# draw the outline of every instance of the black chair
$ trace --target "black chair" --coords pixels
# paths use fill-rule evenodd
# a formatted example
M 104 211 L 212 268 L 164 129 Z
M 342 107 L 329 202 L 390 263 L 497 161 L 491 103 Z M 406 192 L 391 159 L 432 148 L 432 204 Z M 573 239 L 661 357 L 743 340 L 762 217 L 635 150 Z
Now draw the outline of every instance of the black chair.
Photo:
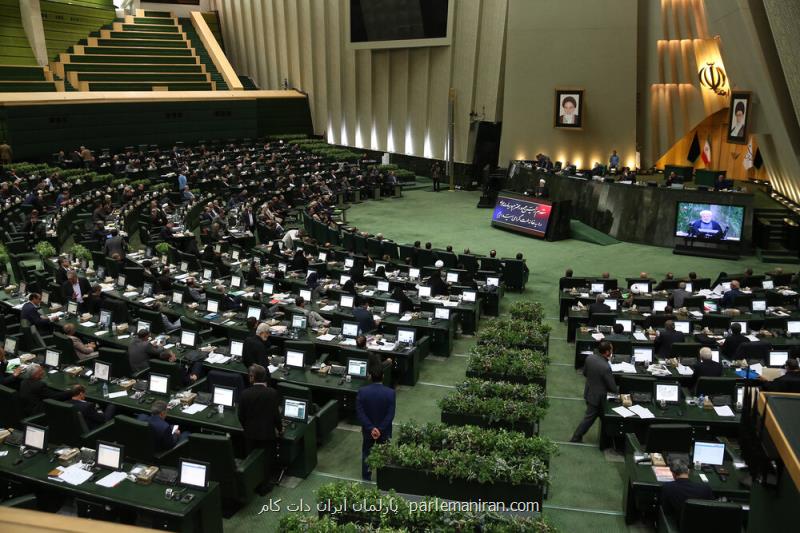
M 754 342 L 745 342 L 738 346 L 734 357 L 737 361 L 741 359 L 766 361 L 768 360 L 771 347 L 770 343 L 762 340 Z
M 688 357 L 697 358 L 699 355 L 699 351 L 702 346 L 696 343 L 676 342 L 671 345 L 670 356 L 679 358 Z
M 19 402 L 18 392 L 9 387 L 0 384 L 0 427 L 5 428 L 17 428 L 21 427 L 20 423 L 22 410 L 21 406 Z
M 245 376 L 239 373 L 225 371 L 223 370 L 210 370 L 205 377 L 206 383 L 206 388 L 208 392 L 212 392 L 213 386 L 217 385 L 232 388 L 234 389 L 234 398 L 238 399 L 246 387 Z
M 666 515 L 662 507 L 659 511 L 658 524 L 658 533 L 705 533 L 709 531 L 732 532 L 740 533 L 743 529 L 744 519 L 744 512 L 740 504 L 713 500 L 688 499 L 684 504 L 679 525 L 673 517 Z
M 626 375 L 621 375 L 619 378 L 619 389 L 620 393 L 626 394 L 634 392 L 641 392 L 652 393 L 656 379 L 652 377 L 645 377 Z
M 713 395 L 728 395 L 735 401 L 736 389 L 736 378 L 720 377 L 713 377 L 703 376 L 698 378 L 695 391 L 697 395 L 702 395 L 706 396 Z
M 61 355 L 60 360 L 60 364 L 70 364 L 77 363 L 81 361 L 74 347 L 72 340 L 65 334 L 58 332 L 54 332 L 52 341 L 54 345 L 55 350 L 59 351 Z M 90 357 L 86 357 L 83 359 L 87 359 Z
M 148 422 L 143 421 L 124 415 L 117 415 L 114 419 L 114 441 L 125 445 L 125 451 L 126 457 L 133 461 L 151 464 L 155 461 L 158 464 L 164 464 L 165 459 L 173 453 L 178 453 L 176 449 L 182 447 L 186 442 L 180 443 L 170 450 L 157 452 L 153 435 Z
M 281 381 L 277 383 L 277 389 L 281 396 L 306 400 L 310 403 L 313 401 L 311 388 Z
M 680 453 L 687 453 L 691 450 L 693 433 L 692 428 L 689 424 L 651 424 L 647 429 L 645 441 L 645 450 L 650 453 L 654 452 L 659 453 L 671 452 Z
M 498 258 L 485 257 L 481 259 L 481 270 L 488 270 L 493 272 L 498 273 L 503 271 L 503 265 L 502 261 Z
M 155 359 L 151 359 L 149 362 L 151 372 L 169 376 L 169 381 L 170 387 L 174 392 L 183 388 L 188 384 L 185 381 L 187 378 L 182 364 L 176 362 L 172 362 Z
M 589 319 L 589 326 L 592 327 L 600 325 L 606 325 L 613 326 L 615 323 L 617 317 L 617 313 L 593 313 Z
M 479 257 L 471 254 L 460 254 L 459 257 L 459 262 L 464 268 L 468 270 L 473 274 L 479 270 Z
M 729 329 L 731 321 L 731 317 L 725 315 L 719 314 L 705 314 L 701 320 L 701 324 L 703 327 L 707 327 L 711 329 Z
M 114 421 L 110 421 L 95 429 L 90 431 L 81 413 L 70 403 L 49 399 L 44 399 L 44 423 L 48 428 L 48 439 L 53 444 L 63 444 L 78 447 L 84 446 L 93 447 L 98 439 L 105 440 L 110 436 L 113 429 Z
M 524 291 L 529 275 L 525 264 L 522 260 L 512 259 L 503 259 L 505 265 L 503 269 L 503 279 L 506 287 L 512 290 Z

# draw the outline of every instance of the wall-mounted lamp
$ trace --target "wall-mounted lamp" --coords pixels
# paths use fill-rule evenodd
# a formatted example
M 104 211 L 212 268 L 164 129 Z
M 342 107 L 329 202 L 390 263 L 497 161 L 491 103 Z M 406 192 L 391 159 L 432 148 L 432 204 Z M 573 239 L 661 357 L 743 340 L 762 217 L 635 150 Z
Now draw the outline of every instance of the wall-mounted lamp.
M 708 62 L 705 67 L 701 68 L 698 73 L 699 83 L 704 87 L 721 96 L 725 96 L 728 92 L 724 88 L 726 84 L 727 78 L 726 74 L 723 68 L 715 65 L 715 62 Z

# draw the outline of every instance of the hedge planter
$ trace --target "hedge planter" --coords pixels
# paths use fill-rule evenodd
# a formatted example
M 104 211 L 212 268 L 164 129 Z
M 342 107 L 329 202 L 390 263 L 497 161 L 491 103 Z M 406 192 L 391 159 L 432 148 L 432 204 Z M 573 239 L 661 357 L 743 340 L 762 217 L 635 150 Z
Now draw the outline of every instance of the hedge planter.
M 481 372 L 470 370 L 468 370 L 465 375 L 470 378 L 476 378 L 494 381 L 507 381 L 512 383 L 529 384 L 538 384 L 544 389 L 546 389 L 546 377 L 542 376 L 530 377 L 489 372 Z
M 544 342 L 538 343 L 517 343 L 506 345 L 507 348 L 516 349 L 526 349 L 536 351 L 540 351 L 546 354 L 549 354 L 549 332 L 545 338 Z M 483 345 L 495 345 L 498 343 L 493 340 L 489 340 L 479 339 L 478 344 Z
M 501 483 L 483 484 L 474 481 L 456 480 L 450 481 L 425 471 L 391 466 L 377 468 L 377 485 L 379 489 L 386 490 L 393 489 L 400 493 L 432 496 L 459 501 L 474 501 L 481 500 L 486 501 L 503 502 L 507 505 L 516 502 L 539 502 L 541 511 L 541 504 L 546 494 L 546 487 L 542 485 Z
M 538 422 L 533 423 L 520 421 L 512 422 L 500 420 L 489 421 L 489 417 L 482 415 L 468 414 L 447 412 L 443 411 L 441 414 L 441 422 L 451 425 L 455 425 L 459 426 L 470 425 L 491 429 L 504 429 L 523 433 L 527 436 L 534 436 L 538 434 Z

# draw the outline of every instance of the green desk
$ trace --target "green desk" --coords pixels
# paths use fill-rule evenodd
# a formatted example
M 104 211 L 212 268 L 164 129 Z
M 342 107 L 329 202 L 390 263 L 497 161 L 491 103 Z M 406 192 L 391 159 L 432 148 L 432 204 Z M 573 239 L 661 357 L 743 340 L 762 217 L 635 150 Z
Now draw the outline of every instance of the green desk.
M 638 438 L 643 439 L 650 424 L 672 423 L 681 424 L 688 424 L 692 426 L 695 440 L 701 440 L 718 436 L 727 436 L 734 437 L 738 436 L 740 423 L 740 413 L 734 411 L 735 417 L 719 417 L 713 409 L 706 409 L 692 405 L 687 405 L 684 401 L 679 405 L 668 405 L 664 410 L 653 404 L 644 405 L 654 414 L 655 418 L 643 419 L 636 416 L 624 418 L 611 409 L 622 405 L 616 402 L 606 401 L 601 419 L 600 449 L 613 445 L 617 449 L 621 450 L 625 434 L 634 433 Z
M 0 459 L 0 476 L 4 482 L 8 498 L 20 496 L 32 492 L 36 493 L 39 504 L 53 509 L 63 497 L 74 497 L 101 505 L 107 505 L 119 512 L 134 512 L 140 520 L 156 529 L 196 533 L 222 532 L 221 498 L 218 484 L 212 481 L 206 491 L 188 489 L 195 497 L 190 503 L 183 503 L 165 499 L 164 492 L 167 486 L 155 483 L 143 485 L 124 480 L 112 488 L 101 487 L 91 481 L 75 486 L 49 479 L 47 475 L 56 465 L 50 462 L 48 455 L 41 453 L 14 465 L 19 456 L 18 448 L 0 444 L 0 450 L 10 452 Z
M 658 481 L 650 464 L 635 463 L 634 453 L 644 451 L 636 435 L 629 434 L 624 437 L 626 442 L 625 455 L 625 467 L 626 489 L 623 501 L 626 523 L 631 524 L 643 516 L 654 520 L 660 503 L 660 494 L 663 483 Z M 715 472 L 705 474 L 715 497 L 725 497 L 730 500 L 745 503 L 749 500 L 749 490 L 741 482 L 746 474 L 734 467 L 733 462 L 726 457 L 723 466 L 728 470 L 729 474 L 725 482 L 721 481 Z M 690 466 L 690 480 L 697 482 L 702 482 L 698 472 Z

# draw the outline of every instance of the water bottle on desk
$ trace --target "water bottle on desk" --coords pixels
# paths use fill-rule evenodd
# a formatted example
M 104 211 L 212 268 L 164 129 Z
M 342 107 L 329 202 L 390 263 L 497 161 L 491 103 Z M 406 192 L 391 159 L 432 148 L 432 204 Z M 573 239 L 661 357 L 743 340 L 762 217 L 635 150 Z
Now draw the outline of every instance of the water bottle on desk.
M 103 382 L 102 389 L 102 394 L 104 398 L 108 398 L 109 397 L 109 393 L 108 386 L 107 382 Z

